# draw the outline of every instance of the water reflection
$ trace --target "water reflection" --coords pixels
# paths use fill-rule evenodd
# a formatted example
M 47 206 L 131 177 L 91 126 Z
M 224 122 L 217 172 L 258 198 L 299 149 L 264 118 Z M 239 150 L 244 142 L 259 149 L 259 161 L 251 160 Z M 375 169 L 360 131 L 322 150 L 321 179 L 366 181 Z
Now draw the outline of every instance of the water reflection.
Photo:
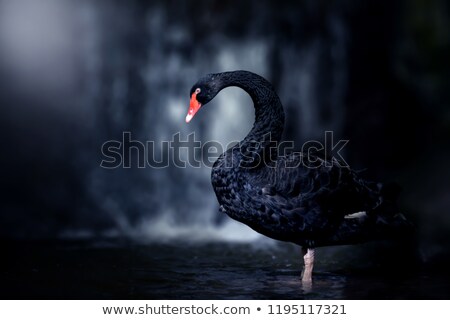
M 450 298 L 450 278 L 447 273 L 424 266 L 409 272 L 401 268 L 370 267 L 364 264 L 357 264 L 358 256 L 352 261 L 353 269 L 346 266 L 346 260 L 351 256 L 340 253 L 334 256 L 329 253 L 317 255 L 317 266 L 313 274 L 312 287 L 304 287 L 301 282 L 301 260 L 298 248 L 287 244 L 278 244 L 270 246 L 218 242 L 214 243 L 192 244 L 181 243 L 161 244 L 150 243 L 142 244 L 126 241 L 97 243 L 79 242 L 16 243 L 8 244 L 0 279 L 3 289 L 0 296 L 7 298 L 60 298 L 173 299 L 417 299 L 430 298 L 437 299 Z M 354 248 L 355 256 L 361 254 Z

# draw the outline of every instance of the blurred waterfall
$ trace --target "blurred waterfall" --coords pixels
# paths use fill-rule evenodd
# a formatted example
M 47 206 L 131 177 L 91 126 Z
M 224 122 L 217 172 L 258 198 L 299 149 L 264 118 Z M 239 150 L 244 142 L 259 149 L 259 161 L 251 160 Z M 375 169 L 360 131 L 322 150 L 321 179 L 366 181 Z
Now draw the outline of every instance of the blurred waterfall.
M 326 42 L 320 34 L 303 45 L 278 48 L 275 35 L 262 34 L 257 27 L 262 23 L 257 19 L 246 23 L 247 34 L 228 35 L 214 29 L 207 33 L 199 33 L 189 25 L 192 21 L 174 18 L 172 5 L 156 4 L 148 6 L 96 5 L 90 8 L 101 16 L 100 36 L 102 40 L 97 52 L 89 52 L 87 59 L 102 60 L 100 75 L 93 76 L 99 83 L 93 87 L 101 87 L 97 99 L 97 121 L 103 128 L 102 138 L 119 139 L 124 130 L 131 132 L 133 139 L 144 141 L 154 141 L 157 147 L 163 141 L 169 141 L 177 131 L 185 138 L 193 131 L 199 141 L 219 141 L 223 147 L 233 141 L 240 141 L 252 127 L 253 109 L 250 98 L 239 89 L 226 89 L 188 125 L 183 122 L 188 105 L 190 86 L 205 73 L 242 69 L 250 70 L 269 78 L 276 78 L 281 97 L 289 112 L 289 135 L 299 141 L 305 138 L 320 138 L 324 130 L 331 127 L 342 130 L 342 98 L 345 88 L 345 28 L 335 15 L 330 21 L 331 43 Z M 116 222 L 108 234 L 131 234 L 158 239 L 181 236 L 191 239 L 198 238 L 237 240 L 253 240 L 259 236 L 252 230 L 221 215 L 210 182 L 210 168 L 203 165 L 199 168 L 178 168 L 172 165 L 163 169 L 117 169 L 110 171 L 96 167 L 90 172 L 87 187 L 96 204 Z M 322 85 L 319 78 L 322 69 L 327 69 L 329 84 Z M 326 118 L 319 115 L 323 103 L 333 116 Z M 228 19 L 227 13 L 217 12 L 216 20 Z M 189 5 L 185 3 L 175 10 L 189 10 Z M 155 159 L 161 158 L 161 150 L 156 149 Z M 76 234 L 71 229 L 63 231 L 65 235 Z M 270 8 L 262 8 L 263 14 L 269 15 Z M 326 102 L 323 90 L 330 93 Z M 272 61 L 279 60 L 279 65 Z
M 22 207 L 13 201 L 6 207 L 19 218 L 22 210 L 29 213 L 31 223 L 17 227 L 14 234 L 57 235 L 66 237 L 111 236 L 126 234 L 159 239 L 181 235 L 188 238 L 221 238 L 229 240 L 252 240 L 258 237 L 252 230 L 218 213 L 218 206 L 210 182 L 210 167 L 178 168 L 172 164 L 160 169 L 132 167 L 111 170 L 100 168 L 101 145 L 108 140 L 121 140 L 124 132 L 130 132 L 131 138 L 142 142 L 153 141 L 156 148 L 150 155 L 157 159 L 167 156 L 160 143 L 171 139 L 178 131 L 183 140 L 193 131 L 198 141 L 218 141 L 223 146 L 242 139 L 252 127 L 254 109 L 247 94 L 236 88 L 225 89 L 188 125 L 184 122 L 189 100 L 189 90 L 199 77 L 207 73 L 244 69 L 263 75 L 274 83 L 286 108 L 288 119 L 286 137 L 300 143 L 306 139 L 321 139 L 324 130 L 343 131 L 343 98 L 346 88 L 346 28 L 339 9 L 330 6 L 328 15 L 314 22 L 315 10 L 322 10 L 319 5 L 308 3 L 299 6 L 294 14 L 286 6 L 275 12 L 273 2 L 246 2 L 236 11 L 231 4 L 208 1 L 98 2 L 84 0 L 79 2 L 46 0 L 37 7 L 27 0 L 2 2 L 3 22 L 0 40 L 3 44 L 0 65 L 18 78 L 17 93 L 27 93 L 21 106 L 29 116 L 30 125 L 18 130 L 18 136 L 46 133 L 46 143 L 38 145 L 34 151 L 24 148 L 27 159 L 35 158 L 38 153 L 59 155 L 52 171 L 42 171 L 40 181 L 29 179 L 28 187 L 56 190 L 39 198 L 24 199 Z M 43 103 L 47 115 L 32 119 L 30 108 L 37 101 Z M 42 157 L 40 167 L 50 167 L 54 159 Z M 303 31 L 311 22 L 324 27 L 314 28 L 307 34 Z M 8 117 L 16 114 L 17 106 L 6 111 Z M 33 176 L 31 167 L 26 167 L 23 176 Z M 39 103 L 35 112 L 45 111 Z M 19 190 L 23 187 L 18 183 L 11 188 Z M 38 79 L 34 76 L 38 70 L 43 75 Z M 67 152 L 61 153 L 62 144 Z
M 407 4 L 373 0 L 363 2 L 341 1 L 264 1 L 202 0 L 183 1 L 167 0 L 143 1 L 41 0 L 38 5 L 32 0 L 0 0 L 0 133 L 3 153 L 0 159 L 2 205 L 0 235 L 25 238 L 135 235 L 146 238 L 217 238 L 248 241 L 258 237 L 253 231 L 218 213 L 217 203 L 210 182 L 210 167 L 178 168 L 173 165 L 160 169 L 131 167 L 111 170 L 100 168 L 102 144 L 110 140 L 122 141 L 123 132 L 130 132 L 132 140 L 151 141 L 158 147 L 149 155 L 156 159 L 171 157 L 159 146 L 179 132 L 183 140 L 193 131 L 200 142 L 215 140 L 223 145 L 242 139 L 252 126 L 253 110 L 250 99 L 242 90 L 231 88 L 224 90 L 187 125 L 184 121 L 189 101 L 189 88 L 205 73 L 244 69 L 261 74 L 274 84 L 284 105 L 287 116 L 284 139 L 294 140 L 299 150 L 306 139 L 323 140 L 325 130 L 333 130 L 337 139 L 350 139 L 345 155 L 348 163 L 357 169 L 368 168 L 375 181 L 397 180 L 405 187 L 406 208 L 418 215 L 435 216 L 426 234 L 448 234 L 435 228 L 450 226 L 444 210 L 428 203 L 448 203 L 448 185 L 444 181 L 441 166 L 434 165 L 448 158 L 448 75 L 449 21 L 443 0 Z M 423 190 L 442 189 L 424 196 Z M 434 188 L 423 188 L 423 180 Z M 429 242 L 446 242 L 440 239 Z

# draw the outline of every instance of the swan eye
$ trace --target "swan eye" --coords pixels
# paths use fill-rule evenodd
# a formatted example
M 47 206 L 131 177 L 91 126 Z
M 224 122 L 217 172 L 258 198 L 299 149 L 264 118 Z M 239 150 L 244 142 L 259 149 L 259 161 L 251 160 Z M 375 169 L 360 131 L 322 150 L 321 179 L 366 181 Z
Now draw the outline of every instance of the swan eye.
M 195 91 L 196 94 L 199 94 L 201 91 L 200 87 L 199 89 L 198 87 Z

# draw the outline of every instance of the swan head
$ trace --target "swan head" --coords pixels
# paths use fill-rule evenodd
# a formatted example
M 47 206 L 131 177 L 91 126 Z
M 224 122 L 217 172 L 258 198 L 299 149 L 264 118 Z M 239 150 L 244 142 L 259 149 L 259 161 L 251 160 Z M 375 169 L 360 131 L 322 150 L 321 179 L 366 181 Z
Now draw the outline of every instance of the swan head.
M 218 92 L 218 87 L 216 82 L 216 78 L 214 74 L 210 74 L 202 78 L 194 84 L 190 91 L 190 104 L 187 116 L 186 117 L 186 122 L 189 123 L 200 108 L 212 100 Z

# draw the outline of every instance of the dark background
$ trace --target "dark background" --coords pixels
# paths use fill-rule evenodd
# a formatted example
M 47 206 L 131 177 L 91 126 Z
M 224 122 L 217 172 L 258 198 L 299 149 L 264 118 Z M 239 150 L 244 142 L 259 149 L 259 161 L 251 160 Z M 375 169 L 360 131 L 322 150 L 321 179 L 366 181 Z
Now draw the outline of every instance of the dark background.
M 445 0 L 365 1 L 88 1 L 3 1 L 0 5 L 0 172 L 1 179 L 0 236 L 5 241 L 79 240 L 122 238 L 172 240 L 262 241 L 253 231 L 220 215 L 210 183 L 210 168 L 137 168 L 108 170 L 100 168 L 102 144 L 108 140 L 122 140 L 122 132 L 131 132 L 133 139 L 158 142 L 170 139 L 177 131 L 184 137 L 194 130 L 199 141 L 217 140 L 224 144 L 243 138 L 251 126 L 254 117 L 250 99 L 238 89 L 226 89 L 188 125 L 184 121 L 189 101 L 189 88 L 205 73 L 244 69 L 261 74 L 274 84 L 284 105 L 287 116 L 285 139 L 294 140 L 298 150 L 306 139 L 323 140 L 326 129 L 334 131 L 335 139 L 349 139 L 343 156 L 354 169 L 366 169 L 365 178 L 381 181 L 396 181 L 404 188 L 400 199 L 402 210 L 418 227 L 418 246 L 422 262 L 441 266 L 448 260 L 450 245 L 450 80 L 450 6 Z M 162 152 L 158 147 L 153 154 L 157 159 Z

